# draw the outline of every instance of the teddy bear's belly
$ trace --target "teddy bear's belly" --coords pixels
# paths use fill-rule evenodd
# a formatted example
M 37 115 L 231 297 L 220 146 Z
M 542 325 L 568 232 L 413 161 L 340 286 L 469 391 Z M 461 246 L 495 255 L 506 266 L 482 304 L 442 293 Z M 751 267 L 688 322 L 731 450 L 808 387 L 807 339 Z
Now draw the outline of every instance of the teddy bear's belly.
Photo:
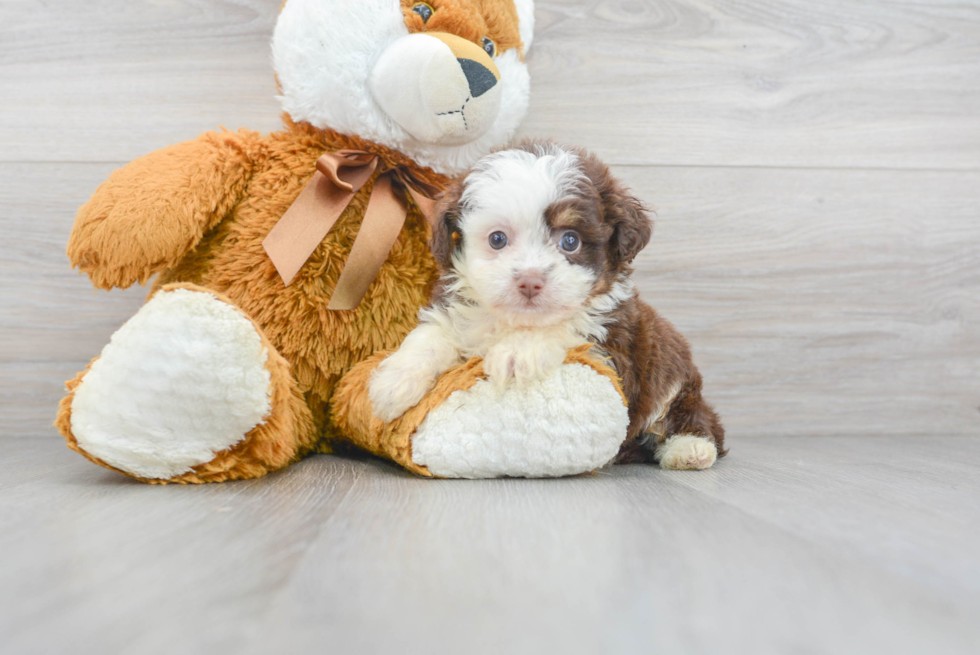
M 366 205 L 367 194 L 358 194 L 291 284 L 287 288 L 260 243 L 303 186 L 299 185 L 267 200 L 251 199 L 241 202 L 234 213 L 208 235 L 179 265 L 161 277 L 156 286 L 177 282 L 193 283 L 225 294 L 257 324 L 283 357 L 290 363 L 300 389 L 316 402 L 327 403 L 339 378 L 354 365 L 379 350 L 395 349 L 416 324 L 418 311 L 427 301 L 438 270 L 428 247 L 428 227 L 418 210 L 410 211 L 404 227 L 374 282 L 358 307 L 349 311 L 333 311 L 327 309 L 333 287 L 340 275 L 359 227 L 361 212 Z

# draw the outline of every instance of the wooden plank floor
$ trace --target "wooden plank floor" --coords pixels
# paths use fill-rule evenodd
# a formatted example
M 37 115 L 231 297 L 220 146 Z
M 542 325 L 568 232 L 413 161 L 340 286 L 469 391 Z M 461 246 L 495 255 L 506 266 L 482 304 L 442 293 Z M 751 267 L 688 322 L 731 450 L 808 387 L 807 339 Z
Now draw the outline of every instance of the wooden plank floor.
M 734 454 L 708 473 L 664 472 L 649 466 L 620 466 L 592 476 L 558 480 L 428 481 L 376 460 L 355 461 L 320 455 L 264 480 L 195 487 L 149 487 L 90 465 L 52 439 L 0 439 L 0 651 L 12 653 L 160 653 L 179 645 L 180 652 L 673 653 L 975 653 L 980 645 L 980 570 L 975 553 L 980 552 L 980 439 L 936 437 L 926 446 L 918 438 L 772 438 L 745 439 Z
M 711 472 L 686 475 L 633 466 L 561 481 L 437 482 L 418 480 L 384 463 L 316 457 L 266 480 L 198 488 L 150 488 L 131 483 L 68 452 L 50 425 L 64 386 L 142 304 L 143 288 L 100 293 L 68 268 L 64 249 L 75 211 L 111 170 L 140 155 L 222 125 L 272 131 L 280 126 L 268 45 L 280 0 L 8 0 L 0 3 L 0 402 L 0 652 L 381 652 L 980 653 L 980 564 L 980 477 L 980 2 L 973 0 L 878 0 L 820 3 L 803 0 L 538 0 L 535 46 L 529 56 L 533 102 L 521 132 L 592 147 L 656 212 L 655 240 L 636 262 L 640 291 L 689 337 L 707 386 L 729 429 L 732 455 Z

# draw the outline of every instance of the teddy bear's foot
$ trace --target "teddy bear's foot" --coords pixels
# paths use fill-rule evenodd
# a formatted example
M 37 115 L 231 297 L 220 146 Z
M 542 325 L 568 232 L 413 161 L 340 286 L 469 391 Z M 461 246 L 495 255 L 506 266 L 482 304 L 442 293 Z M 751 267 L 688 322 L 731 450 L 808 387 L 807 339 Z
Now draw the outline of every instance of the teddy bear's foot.
M 84 373 L 68 385 L 72 393 L 63 403 L 58 423 L 72 447 L 94 461 L 147 481 L 201 482 L 262 475 L 294 460 L 303 448 L 312 446 L 312 423 L 308 409 L 297 392 L 286 363 L 245 314 L 215 294 L 188 284 L 162 288 L 142 309 L 113 335 L 110 343 Z
M 609 378 L 584 363 L 567 363 L 542 379 L 531 383 L 507 385 L 502 393 L 491 378 L 478 381 L 465 392 L 456 392 L 429 412 L 413 436 L 411 453 L 414 463 L 441 477 L 461 478 L 524 477 L 555 477 L 573 475 L 601 468 L 614 458 L 625 437 L 629 419 L 621 394 Z

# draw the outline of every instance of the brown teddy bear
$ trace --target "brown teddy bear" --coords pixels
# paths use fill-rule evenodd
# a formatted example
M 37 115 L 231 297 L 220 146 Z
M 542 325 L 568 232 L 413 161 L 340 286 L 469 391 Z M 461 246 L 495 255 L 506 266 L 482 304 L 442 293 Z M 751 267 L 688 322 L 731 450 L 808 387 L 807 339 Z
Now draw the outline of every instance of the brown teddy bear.
M 366 386 L 372 368 L 412 330 L 439 272 L 429 248 L 434 197 L 479 158 L 509 140 L 528 107 L 529 79 L 523 57 L 532 40 L 532 0 L 358 0 L 287 0 L 281 12 L 271 44 L 286 128 L 267 136 L 247 131 L 214 133 L 147 155 L 114 172 L 80 211 L 67 249 L 70 260 L 100 288 L 125 287 L 155 278 L 147 304 L 117 332 L 98 358 L 70 383 L 56 423 L 70 446 L 94 462 L 148 482 L 206 482 L 258 477 L 310 454 L 349 444 L 392 459 L 420 475 L 450 477 L 565 475 L 595 469 L 612 459 L 625 437 L 627 414 L 614 371 L 587 356 L 588 346 L 572 351 L 560 377 L 530 394 L 514 391 L 504 398 L 488 394 L 479 360 L 447 373 L 430 395 L 400 419 L 386 424 L 372 414 Z
M 71 447 L 93 461 L 146 481 L 202 482 L 254 477 L 280 468 L 315 450 L 329 451 L 336 436 L 329 419 L 330 399 L 340 378 L 352 366 L 379 350 L 395 348 L 414 325 L 438 271 L 428 248 L 430 198 L 477 159 L 510 138 L 526 111 L 530 81 L 523 58 L 532 38 L 532 0 L 362 0 L 289 0 L 282 8 L 271 46 L 284 112 L 284 130 L 272 134 L 216 132 L 147 155 L 114 172 L 79 212 L 68 246 L 69 259 L 100 288 L 126 287 L 155 278 L 148 303 L 115 334 L 99 358 L 70 383 L 56 423 Z

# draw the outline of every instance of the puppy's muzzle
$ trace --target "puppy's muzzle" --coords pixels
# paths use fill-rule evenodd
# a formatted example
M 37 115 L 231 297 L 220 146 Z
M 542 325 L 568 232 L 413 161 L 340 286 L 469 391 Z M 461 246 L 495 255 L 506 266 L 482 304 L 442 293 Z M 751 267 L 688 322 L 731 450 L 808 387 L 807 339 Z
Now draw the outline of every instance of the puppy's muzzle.
M 381 55 L 372 72 L 369 83 L 372 96 L 383 111 L 414 138 L 422 142 L 450 145 L 465 144 L 482 136 L 495 121 L 500 109 L 501 91 L 501 74 L 494 62 L 481 47 L 463 38 L 447 33 L 430 32 L 410 34 L 395 41 Z

